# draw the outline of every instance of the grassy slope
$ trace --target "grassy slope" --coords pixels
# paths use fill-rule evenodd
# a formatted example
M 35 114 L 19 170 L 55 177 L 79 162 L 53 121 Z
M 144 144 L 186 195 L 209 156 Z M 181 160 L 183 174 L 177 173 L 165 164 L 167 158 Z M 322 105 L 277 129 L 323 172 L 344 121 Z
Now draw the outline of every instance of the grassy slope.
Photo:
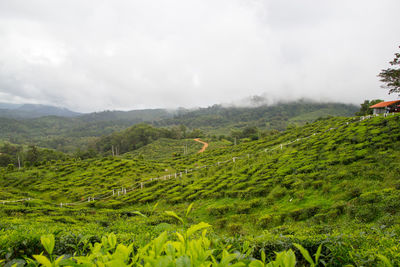
M 145 159 L 152 160 L 158 160 L 171 158 L 175 156 L 183 155 L 184 150 L 184 146 L 187 145 L 188 152 L 186 153 L 191 155 L 197 153 L 201 148 L 203 144 L 196 142 L 192 139 L 180 139 L 178 140 L 174 139 L 162 138 L 157 140 L 150 144 L 140 148 L 130 153 L 134 156 L 141 156 Z
M 373 264 L 377 251 L 398 260 L 398 253 L 400 193 L 399 175 L 400 167 L 400 115 L 387 118 L 380 117 L 354 123 L 352 118 L 335 118 L 320 121 L 270 136 L 262 140 L 209 150 L 202 154 L 194 154 L 184 157 L 166 158 L 158 162 L 134 159 L 130 154 L 122 158 L 108 158 L 75 162 L 54 162 L 42 167 L 21 172 L 2 170 L 0 183 L 2 199 L 28 197 L 44 199 L 20 204 L 7 204 L 1 207 L 2 218 L 1 223 L 6 230 L 4 239 L 0 240 L 0 246 L 9 245 L 10 236 L 14 238 L 16 225 L 29 225 L 39 233 L 45 231 L 42 225 L 36 225 L 36 221 L 48 224 L 49 232 L 61 228 L 97 235 L 103 231 L 116 231 L 122 240 L 143 240 L 165 229 L 173 230 L 176 221 L 163 214 L 162 210 L 174 210 L 179 214 L 183 214 L 183 210 L 190 202 L 194 202 L 193 217 L 187 221 L 206 221 L 214 225 L 215 231 L 230 236 L 247 236 L 256 246 L 270 252 L 289 247 L 292 241 L 299 242 L 312 250 L 321 243 L 325 244 L 324 252 L 332 263 Z M 150 178 L 186 170 L 194 169 L 180 179 L 160 180 L 145 184 L 142 190 L 137 189 L 125 195 L 83 204 L 75 207 L 58 207 L 50 203 L 77 201 L 87 197 L 109 192 L 114 188 L 136 186 Z M 304 138 L 281 149 L 279 145 L 299 138 Z M 135 216 L 135 210 L 140 211 L 148 217 Z M 159 201 L 159 205 L 153 213 L 150 208 Z M 197 168 L 204 165 L 215 165 L 208 168 Z M 241 157 L 233 162 L 232 157 Z

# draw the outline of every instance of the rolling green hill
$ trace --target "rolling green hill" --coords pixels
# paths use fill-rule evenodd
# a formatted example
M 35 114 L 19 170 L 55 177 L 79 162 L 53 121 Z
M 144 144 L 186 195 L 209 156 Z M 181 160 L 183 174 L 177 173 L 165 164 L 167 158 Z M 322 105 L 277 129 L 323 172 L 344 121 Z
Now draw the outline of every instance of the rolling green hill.
M 75 153 L 78 149 L 86 150 L 89 145 L 96 141 L 99 137 L 122 131 L 134 125 L 145 122 L 154 126 L 172 128 L 184 125 L 191 131 L 198 129 L 208 135 L 230 135 L 232 131 L 245 129 L 247 127 L 255 126 L 262 130 L 268 130 L 272 129 L 283 130 L 289 125 L 301 125 L 311 122 L 320 117 L 335 116 L 351 116 L 359 109 L 355 106 L 336 103 L 319 103 L 302 101 L 283 103 L 270 106 L 262 106 L 250 108 L 226 107 L 215 105 L 211 107 L 194 110 L 179 109 L 174 111 L 170 111 L 162 109 L 156 109 L 125 111 L 108 111 L 86 114 L 72 118 L 52 116 L 47 116 L 38 118 L 20 119 L 5 118 L 0 115 L 0 139 L 17 144 L 32 144 L 42 147 L 50 148 L 69 153 Z
M 31 119 L 22 119 L 0 118 L 0 139 L 19 144 L 34 144 L 38 146 L 56 149 L 65 152 L 74 152 L 78 149 L 86 149 L 89 143 L 95 139 L 103 135 L 108 135 L 114 132 L 121 131 L 135 124 L 141 123 L 146 119 L 153 120 L 162 118 L 170 113 L 157 110 L 141 110 L 143 111 L 121 112 L 106 112 L 89 114 L 74 118 L 70 118 L 53 116 L 49 116 Z
M 172 118 L 154 122 L 155 125 L 160 126 L 178 125 L 182 124 L 190 128 L 197 128 L 215 134 L 227 134 L 233 129 L 242 129 L 249 126 L 255 126 L 261 129 L 268 129 L 285 130 L 289 124 L 303 125 L 307 122 L 311 122 L 321 117 L 336 116 L 353 116 L 358 109 L 356 106 L 337 103 L 320 103 L 303 100 L 284 103 L 277 103 L 273 105 L 265 105 L 250 107 L 225 107 L 221 105 L 215 105 L 205 108 L 181 113 L 176 115 Z
M 191 139 L 178 139 L 180 140 L 165 138 L 161 138 L 156 141 L 149 144 L 131 152 L 128 154 L 132 154 L 133 157 L 140 157 L 149 160 L 163 160 L 167 158 L 179 157 L 185 154 L 189 155 L 195 154 L 202 148 L 202 144 L 196 142 Z M 187 147 L 187 151 L 185 152 L 185 147 Z
M 275 252 L 293 247 L 293 243 L 300 243 L 313 254 L 322 243 L 322 259 L 328 266 L 341 266 L 347 264 L 370 266 L 377 265 L 379 261 L 378 254 L 385 255 L 396 267 L 400 262 L 400 186 L 399 182 L 400 164 L 400 115 L 384 117 L 374 117 L 362 120 L 358 118 L 329 118 L 269 135 L 257 141 L 244 140 L 236 146 L 230 143 L 208 150 L 201 154 L 194 153 L 153 159 L 154 147 L 163 146 L 164 138 L 135 152 L 117 157 L 82 160 L 49 161 L 44 165 L 19 171 L 2 168 L 0 179 L 0 198 L 9 201 L 0 206 L 2 235 L 0 242 L 0 256 L 12 258 L 27 254 L 37 253 L 39 236 L 44 233 L 56 233 L 58 254 L 71 253 L 83 248 L 79 240 L 85 236 L 94 241 L 99 239 L 103 233 L 115 232 L 122 243 L 134 241 L 139 245 L 145 243 L 165 230 L 172 232 L 179 228 L 179 221 L 164 213 L 168 210 L 174 210 L 187 224 L 202 221 L 212 224 L 214 233 L 224 243 L 241 252 L 246 246 L 253 256 L 259 258 L 262 249 L 270 260 Z M 193 203 L 193 211 L 187 219 L 184 212 L 189 203 Z

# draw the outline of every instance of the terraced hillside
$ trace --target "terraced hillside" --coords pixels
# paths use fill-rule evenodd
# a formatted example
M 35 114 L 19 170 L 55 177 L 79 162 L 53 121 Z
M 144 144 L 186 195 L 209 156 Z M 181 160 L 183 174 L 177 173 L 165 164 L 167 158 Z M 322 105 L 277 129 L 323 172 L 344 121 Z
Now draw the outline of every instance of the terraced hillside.
M 180 224 L 179 220 L 165 214 L 164 210 L 174 210 L 188 224 L 203 221 L 213 224 L 215 234 L 239 250 L 248 245 L 253 256 L 258 257 L 261 250 L 265 251 L 270 259 L 278 251 L 292 247 L 294 242 L 300 243 L 313 253 L 321 243 L 324 262 L 332 266 L 340 266 L 344 264 L 367 265 L 377 265 L 379 254 L 385 255 L 396 265 L 400 263 L 400 215 L 400 115 L 391 115 L 387 117 L 357 118 L 333 118 L 319 121 L 268 136 L 261 140 L 211 149 L 199 154 L 178 155 L 157 160 L 147 160 L 145 147 L 140 155 L 134 154 L 90 160 L 49 162 L 45 165 L 20 171 L 1 169 L 0 198 L 6 200 L 26 200 L 17 202 L 5 202 L 0 208 L 2 235 L 0 241 L 1 257 L 14 258 L 35 253 L 36 245 L 40 234 L 50 232 L 56 233 L 59 253 L 68 253 L 82 247 L 81 238 L 87 235 L 87 240 L 97 240 L 104 232 L 115 232 L 121 241 L 132 241 L 142 244 L 165 230 L 174 232 Z M 192 216 L 185 217 L 184 209 L 193 202 Z

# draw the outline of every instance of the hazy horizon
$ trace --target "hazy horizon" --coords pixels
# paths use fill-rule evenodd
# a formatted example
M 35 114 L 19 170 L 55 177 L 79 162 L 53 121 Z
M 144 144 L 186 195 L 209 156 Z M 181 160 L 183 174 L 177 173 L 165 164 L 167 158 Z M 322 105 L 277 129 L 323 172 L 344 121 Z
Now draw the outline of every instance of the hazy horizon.
M 193 110 L 197 110 L 203 108 L 208 108 L 217 105 L 225 108 L 236 107 L 250 107 L 271 106 L 284 103 L 292 103 L 299 102 L 303 101 L 309 103 L 315 102 L 316 103 L 335 103 L 340 104 L 359 105 L 362 103 L 349 103 L 337 101 L 321 101 L 309 98 L 302 98 L 287 100 L 289 99 L 265 99 L 261 96 L 256 95 L 227 103 L 215 103 L 207 105 L 201 106 L 196 106 L 184 107 L 180 106 L 167 108 L 161 107 L 138 108 L 114 109 L 103 109 L 95 110 L 84 112 L 77 111 L 64 106 L 48 104 L 36 103 L 22 103 L 0 102 L 0 109 L 12 109 L 17 108 L 24 105 L 33 105 L 53 107 L 62 109 L 66 109 L 70 111 L 81 113 L 81 114 L 98 113 L 110 111 L 130 111 L 151 109 L 155 110 L 158 109 L 162 109 L 173 112 L 180 109 Z M 3 107 L 3 105 L 10 105 L 17 105 L 18 107 L 11 108 Z

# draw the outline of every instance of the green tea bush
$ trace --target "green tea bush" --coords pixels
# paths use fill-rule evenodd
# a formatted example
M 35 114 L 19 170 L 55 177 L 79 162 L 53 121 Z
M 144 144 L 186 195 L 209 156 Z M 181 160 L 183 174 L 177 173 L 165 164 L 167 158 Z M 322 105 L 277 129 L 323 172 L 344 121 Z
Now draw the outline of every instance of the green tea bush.
M 247 245 L 242 247 L 242 253 L 233 253 L 229 250 L 229 246 L 222 244 L 216 240 L 212 240 L 207 237 L 207 229 L 210 225 L 205 223 L 201 223 L 190 227 L 184 233 L 176 232 L 175 238 L 164 232 L 145 246 L 134 248 L 133 244 L 126 246 L 117 242 L 117 237 L 112 233 L 102 238 L 101 242 L 97 242 L 90 246 L 90 251 L 87 255 L 77 254 L 75 256 L 68 258 L 63 255 L 59 256 L 55 255 L 55 239 L 54 235 L 47 235 L 41 236 L 41 242 L 48 256 L 41 254 L 37 255 L 33 255 L 33 259 L 27 259 L 28 265 L 33 266 L 40 264 L 44 266 L 158 266 L 244 266 L 259 267 L 263 266 L 292 267 L 296 266 L 296 257 L 294 253 L 291 249 L 277 253 L 274 260 L 267 262 L 267 257 L 263 249 L 259 256 L 259 260 L 249 257 L 249 252 L 253 250 Z M 303 256 L 305 260 L 312 266 L 316 266 L 320 263 L 321 247 L 320 245 L 313 260 L 308 251 L 299 244 L 293 244 Z M 88 238 L 78 242 L 86 248 Z M 86 251 L 84 248 L 81 252 Z
M 227 205 L 217 206 L 212 206 L 207 209 L 207 210 L 210 215 L 217 216 L 225 215 L 227 213 L 233 210 L 234 210 L 234 205 L 229 205 L 228 203 Z
M 244 235 L 245 233 L 242 224 L 238 223 L 229 223 L 226 228 L 227 231 L 229 235 L 234 236 Z
M 271 191 L 269 194 L 269 198 L 270 197 L 274 200 L 278 200 L 284 196 L 288 193 L 288 190 L 286 188 L 279 186 L 281 185 L 276 185 Z
M 312 217 L 318 212 L 320 208 L 318 207 L 309 207 L 307 208 L 303 208 L 294 210 L 290 212 L 289 216 L 295 220 L 295 221 L 299 221 L 308 219 Z
M 265 228 L 269 228 L 276 225 L 277 221 L 281 222 L 280 221 L 280 217 L 275 215 L 273 215 L 267 214 L 269 215 L 264 215 L 258 219 L 257 225 L 262 228 L 265 229 Z

